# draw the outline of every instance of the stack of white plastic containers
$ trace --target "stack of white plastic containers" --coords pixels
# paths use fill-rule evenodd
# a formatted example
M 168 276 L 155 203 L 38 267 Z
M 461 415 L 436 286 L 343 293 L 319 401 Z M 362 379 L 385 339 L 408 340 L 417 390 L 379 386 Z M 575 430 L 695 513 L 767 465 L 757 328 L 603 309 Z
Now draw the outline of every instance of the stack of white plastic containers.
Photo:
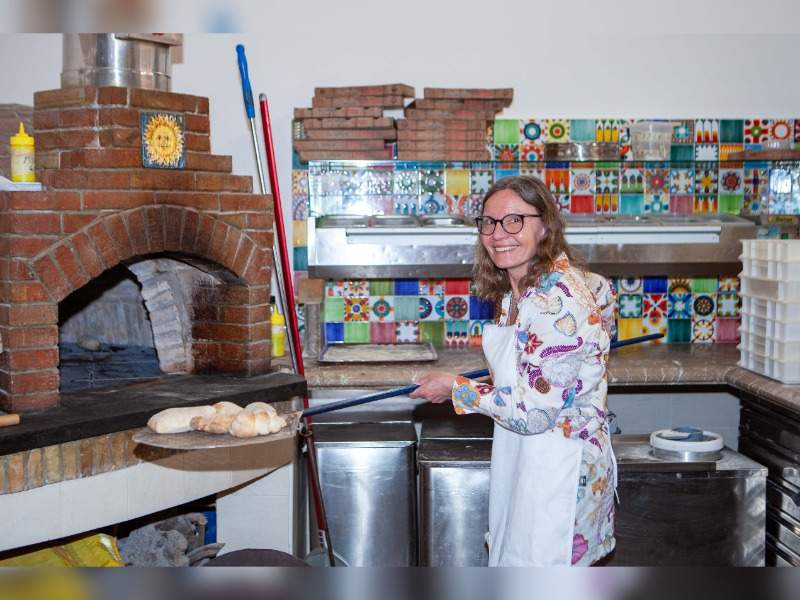
M 800 240 L 768 240 L 743 240 L 741 287 L 740 293 L 742 302 L 741 321 L 740 366 L 787 384 L 800 383 Z

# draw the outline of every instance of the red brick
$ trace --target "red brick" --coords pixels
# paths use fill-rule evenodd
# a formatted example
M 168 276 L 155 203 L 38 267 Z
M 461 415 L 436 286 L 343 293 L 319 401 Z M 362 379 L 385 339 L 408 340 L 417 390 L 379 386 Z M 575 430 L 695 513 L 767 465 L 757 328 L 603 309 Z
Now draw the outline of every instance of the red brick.
M 128 89 L 125 87 L 118 87 L 108 86 L 106 87 L 99 87 L 97 94 L 97 102 L 102 105 L 115 104 L 127 104 Z
M 76 129 L 74 130 L 56 130 L 38 133 L 36 137 L 37 148 L 45 150 L 52 149 L 64 149 L 94 147 L 99 146 L 99 137 L 97 131 L 86 129 Z
M 37 180 L 41 179 L 40 178 L 39 172 L 44 169 L 56 169 L 60 167 L 60 151 L 54 151 L 46 152 L 37 150 L 35 158 L 35 168 L 37 172 Z
M 105 209 L 127 209 L 152 204 L 156 201 L 153 192 L 129 191 L 86 191 L 84 194 L 84 208 L 88 210 Z
M 211 193 L 179 192 L 164 192 L 155 194 L 155 202 L 162 205 L 169 204 L 190 207 L 205 210 L 219 210 L 220 206 L 219 194 Z
M 8 368 L 15 371 L 28 370 L 50 369 L 58 367 L 58 348 L 50 348 L 48 349 L 10 350 L 0 355 L 0 358 L 7 364 Z
M 81 210 L 80 194 L 76 192 L 13 192 L 8 195 L 9 201 L 8 208 L 20 210 Z
M 161 252 L 164 248 L 164 215 L 162 207 L 149 207 L 145 209 L 145 220 L 150 251 L 153 252 Z
M 252 256 L 246 271 L 243 277 L 248 283 L 255 284 L 262 284 L 269 281 L 269 271 L 263 267 L 268 263 L 263 250 L 257 250 Z
M 312 108 L 331 108 L 354 107 L 368 107 L 393 108 L 403 108 L 404 104 L 404 100 L 403 96 L 397 95 L 385 95 L 381 96 L 355 97 L 334 97 L 330 98 L 312 97 Z
M 50 256 L 46 255 L 38 260 L 34 263 L 34 268 L 40 280 L 45 286 L 55 301 L 59 301 L 72 291 L 72 287 L 65 277 L 59 270 Z
M 362 97 L 392 95 L 400 95 L 406 97 L 414 97 L 415 91 L 413 87 L 409 85 L 400 83 L 387 84 L 358 86 L 337 86 L 315 87 L 314 91 L 314 95 L 320 97 Z
M 9 239 L 9 256 L 30 257 L 35 256 L 55 242 L 57 238 L 53 237 L 33 236 L 11 236 Z
M 227 211 L 241 211 L 264 210 L 272 211 L 274 206 L 272 196 L 270 195 L 246 194 L 222 194 L 220 197 L 220 210 L 224 212 Z
M 92 244 L 88 236 L 84 233 L 80 233 L 72 237 L 72 241 L 84 270 L 90 278 L 94 278 L 101 274 L 105 269 L 104 265 L 94 246 Z
M 197 97 L 195 112 L 202 114 L 209 114 L 209 97 Z
M 294 147 L 298 150 L 339 150 L 343 151 L 362 150 L 384 150 L 385 144 L 384 139 L 358 139 L 356 140 L 299 140 L 294 142 Z
M 79 109 L 63 110 L 59 111 L 59 123 L 62 128 L 72 128 L 93 127 L 97 125 L 98 119 L 98 112 L 96 109 L 84 108 Z
M 173 207 L 165 207 L 165 239 L 164 248 L 168 251 L 181 251 L 181 234 L 184 216 L 187 211 Z
M 269 305 L 262 305 L 260 306 L 225 306 L 221 307 L 221 321 L 228 323 L 248 324 L 265 321 L 269 314 Z
M 208 257 L 221 264 L 225 249 L 225 240 L 231 228 L 231 227 L 224 223 L 217 221 L 212 236 L 208 252 Z
M 198 228 L 199 214 L 194 211 L 185 211 L 184 224 L 181 234 L 180 247 L 182 251 L 189 253 L 194 252 L 195 248 L 195 242 Z
M 247 217 L 246 213 L 218 213 L 217 216 L 218 219 L 234 227 L 242 230 L 246 228 L 247 221 Z
M 192 95 L 172 93 L 163 91 L 139 89 L 130 89 L 130 106 L 152 109 L 162 109 L 172 111 L 179 111 L 194 112 L 197 106 L 197 97 Z
M 299 120 L 309 118 L 341 118 L 364 117 L 382 117 L 383 112 L 381 107 L 344 107 L 340 108 L 294 108 L 294 118 Z
M 71 248 L 65 244 L 61 244 L 52 251 L 53 257 L 71 285 L 73 289 L 77 289 L 89 281 L 89 277 L 83 272 L 78 261 Z
M 64 213 L 62 216 L 62 231 L 67 234 L 76 232 L 83 228 L 92 222 L 97 218 L 97 215 L 92 213 Z
M 319 151 L 299 151 L 300 161 L 307 162 L 313 160 L 387 160 L 391 158 L 390 149 L 383 150 L 336 151 L 329 150 Z
M 452 119 L 492 121 L 495 117 L 495 111 L 477 111 L 462 109 L 440 110 L 407 108 L 404 113 L 409 120 L 413 119 L 432 120 L 443 119 L 447 120 Z
M 55 234 L 60 233 L 61 226 L 60 221 L 60 216 L 55 213 L 13 213 L 9 216 L 10 232 L 20 234 Z
M 141 189 L 172 190 L 192 190 L 194 186 L 194 173 L 182 171 L 162 170 L 144 170 L 135 171 L 131 178 L 131 187 Z
M 13 326 L 44 325 L 57 324 L 58 314 L 57 304 L 51 303 L 39 304 L 13 305 L 8 308 L 8 325 Z
M 104 223 L 111 238 L 117 246 L 120 256 L 125 257 L 129 257 L 134 255 L 133 247 L 123 217 L 119 214 L 114 214 L 106 219 Z
M 10 398 L 10 402 L 7 409 L 11 412 L 18 412 L 20 413 L 40 411 L 57 406 L 59 402 L 59 392 L 56 390 L 52 391 L 15 395 Z
M 197 237 L 195 244 L 195 252 L 201 256 L 207 256 L 209 246 L 215 226 L 217 221 L 206 215 L 200 215 L 200 219 L 198 224 Z
M 260 248 L 267 249 L 271 249 L 273 245 L 273 233 L 270 231 L 262 231 L 248 230 L 247 233 L 250 238 L 258 244 Z
M 115 125 L 125 127 L 135 128 L 140 126 L 140 111 L 128 108 L 101 108 L 99 111 L 99 121 L 100 125 Z
M 76 155 L 77 163 L 73 162 L 73 167 L 106 168 L 138 168 L 142 167 L 142 160 L 140 150 L 132 148 L 103 148 L 101 149 L 88 149 L 79 151 Z
M 247 225 L 248 229 L 258 229 L 271 230 L 273 223 L 273 216 L 269 213 L 247 213 Z
M 206 191 L 219 191 L 242 192 L 248 193 L 252 192 L 252 178 L 247 176 L 241 176 L 213 173 L 196 173 L 196 184 L 197 190 Z
M 50 110 L 38 110 L 33 113 L 33 127 L 36 132 L 42 132 L 46 130 L 55 129 L 59 127 L 59 116 L 60 111 L 56 109 Z M 37 154 L 37 164 L 39 158 Z
M 306 138 L 312 140 L 349 140 L 370 139 L 393 140 L 397 138 L 397 130 L 394 128 L 381 128 L 379 129 L 309 129 L 305 131 Z
M 50 297 L 42 284 L 34 282 L 23 282 L 17 281 L 9 284 L 9 291 L 7 296 L 10 302 L 14 303 L 37 302 L 50 301 Z
M 102 223 L 96 223 L 89 227 L 87 233 L 97 249 L 105 264 L 106 268 L 110 268 L 119 263 L 122 258 L 128 258 L 119 256 L 113 242 Z
M 58 327 L 54 325 L 46 327 L 28 327 L 12 328 L 6 329 L 3 338 L 6 349 L 45 348 L 58 344 L 59 336 Z
M 100 147 L 130 147 L 141 148 L 141 131 L 137 128 L 131 128 L 113 127 L 113 128 L 100 130 L 98 138 Z
M 207 134 L 210 132 L 210 125 L 208 116 L 188 114 L 185 117 L 186 130 L 192 132 Z
M 92 104 L 97 97 L 97 88 L 91 87 L 80 87 L 76 88 L 66 88 L 35 92 L 34 95 L 34 105 L 36 110 L 49 107 L 55 107 L 68 106 L 80 104 Z
M 59 374 L 57 370 L 46 370 L 20 373 L 0 374 L 0 386 L 10 393 L 26 394 L 34 392 L 44 392 L 58 389 Z M 1 385 L 4 380 L 6 385 Z
M 126 171 L 97 171 L 75 170 L 55 170 L 53 171 L 45 171 L 42 176 L 42 183 L 47 187 L 58 189 L 130 189 L 130 173 Z
M 210 152 L 210 136 L 205 134 L 201 134 L 185 133 L 185 147 L 187 151 L 195 151 Z
M 186 167 L 188 170 L 220 172 L 227 173 L 231 173 L 232 169 L 232 157 L 225 155 L 212 155 L 203 153 L 191 152 L 186 152 Z
M 240 243 L 242 239 L 242 233 L 238 230 L 231 227 L 224 243 L 223 251 L 221 258 L 220 263 L 230 269 L 232 266 Z
M 147 239 L 144 215 L 141 209 L 125 214 L 123 218 L 125 219 L 130 237 L 132 247 L 134 251 L 134 255 L 142 255 L 147 253 L 149 245 Z

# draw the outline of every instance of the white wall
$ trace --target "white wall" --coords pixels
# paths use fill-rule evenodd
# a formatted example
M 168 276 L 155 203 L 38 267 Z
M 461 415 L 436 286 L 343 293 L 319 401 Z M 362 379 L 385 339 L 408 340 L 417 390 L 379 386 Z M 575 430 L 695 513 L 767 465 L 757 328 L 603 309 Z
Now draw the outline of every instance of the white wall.
M 687 117 L 800 116 L 800 78 L 796 77 L 800 41 L 800 4 L 790 0 L 747 1 L 629 0 L 608 3 L 580 0 L 553 2 L 495 0 L 491 2 L 412 0 L 394 3 L 347 0 L 267 1 L 228 2 L 227 23 L 249 32 L 240 34 L 186 34 L 184 63 L 174 67 L 174 90 L 211 97 L 212 149 L 216 153 L 233 155 L 236 174 L 257 174 L 243 109 L 234 46 L 245 43 L 254 93 L 265 92 L 269 95 L 285 216 L 291 219 L 291 109 L 310 106 L 314 86 L 373 84 L 401 82 L 413 85 L 420 96 L 424 87 L 514 87 L 516 100 L 503 116 L 516 117 L 639 117 L 658 116 Z M 33 91 L 58 87 L 61 67 L 60 36 L 1 34 L 0 49 L 3 65 L 0 102 L 32 103 Z M 220 3 L 198 2 L 188 11 L 186 1 L 162 3 L 158 31 L 201 31 L 219 21 Z

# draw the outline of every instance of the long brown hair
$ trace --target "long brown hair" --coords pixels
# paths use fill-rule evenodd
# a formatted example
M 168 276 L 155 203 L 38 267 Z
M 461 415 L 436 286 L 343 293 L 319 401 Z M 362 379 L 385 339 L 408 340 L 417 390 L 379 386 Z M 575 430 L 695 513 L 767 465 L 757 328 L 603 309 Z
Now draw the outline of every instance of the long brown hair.
M 482 202 L 482 214 L 486 203 L 494 194 L 503 190 L 510 190 L 536 209 L 546 230 L 538 245 L 536 254 L 529 263 L 527 277 L 520 283 L 523 290 L 537 285 L 542 275 L 552 271 L 555 260 L 563 253 L 572 261 L 577 261 L 565 238 L 565 226 L 554 198 L 548 188 L 540 179 L 530 176 L 512 176 L 500 179 L 487 191 Z M 496 303 L 511 289 L 509 277 L 506 271 L 495 266 L 484 247 L 478 238 L 473 269 L 473 279 L 479 296 Z

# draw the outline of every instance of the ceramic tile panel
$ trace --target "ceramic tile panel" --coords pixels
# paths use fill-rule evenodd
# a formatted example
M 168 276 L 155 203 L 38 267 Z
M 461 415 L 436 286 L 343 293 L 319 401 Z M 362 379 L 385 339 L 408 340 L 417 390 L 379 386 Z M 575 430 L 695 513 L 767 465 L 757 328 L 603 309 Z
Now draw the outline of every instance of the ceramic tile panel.
M 690 343 L 692 340 L 692 319 L 673 319 L 669 318 L 667 322 L 667 343 Z
M 770 119 L 746 119 L 744 122 L 744 144 L 762 144 L 768 140 L 770 135 L 770 130 L 772 123 Z
M 674 164 L 679 162 L 690 164 L 694 162 L 694 145 L 688 144 L 679 145 L 677 144 L 672 144 L 670 151 L 670 159 Z
M 394 321 L 394 296 L 369 296 L 369 304 L 368 319 L 375 322 Z
M 419 296 L 394 296 L 394 317 L 396 321 L 414 321 L 419 320 Z
M 665 336 L 665 337 L 645 342 L 648 344 L 660 344 L 666 342 L 667 328 L 668 321 L 664 313 L 656 311 L 644 314 L 642 318 L 642 335 L 656 334 L 657 333 Z
M 293 249 L 293 263 L 294 269 L 304 271 L 308 270 L 308 256 L 307 247 L 303 246 L 294 246 Z
M 545 168 L 544 163 L 520 163 L 519 174 L 522 176 L 532 176 L 544 181 L 544 174 Z
M 521 140 L 520 144 L 526 144 L 541 145 L 544 143 L 543 136 L 543 124 L 540 120 L 534 119 L 528 119 L 521 122 L 519 139 Z
M 397 343 L 416 343 L 420 341 L 419 322 L 415 320 L 405 320 L 395 322 L 395 338 Z
M 449 214 L 466 215 L 471 214 L 471 201 L 472 199 L 470 194 L 460 196 L 456 195 L 445 194 L 444 198 L 446 206 L 445 212 Z
M 673 120 L 673 129 L 672 144 L 689 145 L 694 144 L 694 120 L 682 119 L 680 120 Z
M 594 195 L 596 184 L 596 178 L 594 169 L 574 168 L 570 172 L 570 193 L 573 195 Z
M 494 323 L 490 320 L 468 320 L 468 334 L 469 346 L 474 347 L 481 347 L 482 343 L 482 339 L 483 329 L 485 325 Z
M 441 169 L 422 169 L 420 172 L 420 193 L 444 193 L 444 171 Z
M 387 214 L 408 215 L 416 215 L 419 211 L 419 196 L 417 195 L 410 196 L 402 195 L 397 195 L 393 197 L 393 210 Z
M 645 179 L 644 168 L 637 166 L 633 166 L 623 165 L 620 171 L 620 192 L 624 194 L 631 193 L 643 193 L 644 191 Z
M 450 321 L 458 321 L 468 319 L 469 315 L 469 295 L 445 295 L 444 302 L 445 320 Z
M 570 214 L 593 214 L 595 207 L 595 197 L 592 195 L 570 195 Z
M 471 169 L 470 173 L 471 193 L 482 195 L 486 193 L 494 182 L 494 169 Z
M 397 324 L 394 322 L 370 322 L 370 343 L 381 344 L 391 344 L 396 343 L 396 334 Z
M 740 281 L 738 277 L 720 277 L 718 281 L 718 290 L 720 293 L 733 292 L 739 293 L 740 288 Z
M 567 119 L 545 119 L 542 137 L 544 142 L 549 143 L 562 142 L 566 142 L 570 141 L 570 121 Z
M 624 319 L 638 317 L 642 316 L 643 297 L 642 294 L 627 294 L 623 293 L 618 296 L 619 310 L 620 319 Z
M 344 322 L 344 343 L 368 343 L 370 339 L 370 323 L 366 322 Z
M 325 332 L 325 339 L 327 343 L 344 342 L 344 323 L 340 322 L 326 322 L 324 330 Z
M 719 144 L 719 129 L 720 123 L 718 119 L 695 119 L 694 132 L 695 144 Z
M 735 318 L 724 318 L 720 316 L 716 319 L 715 336 L 715 343 L 738 343 L 740 339 L 739 331 L 740 325 L 740 320 Z
M 420 171 L 415 168 L 409 168 L 405 169 L 395 169 L 393 175 L 393 193 L 397 195 L 417 196 L 420 192 Z
M 571 199 L 569 194 L 565 194 L 554 194 L 554 199 L 558 207 L 560 213 L 565 214 L 569 214 L 570 210 L 570 205 Z
M 727 317 L 732 318 L 739 317 L 741 309 L 741 298 L 737 292 L 724 292 L 720 291 L 717 295 L 717 303 L 716 308 L 718 317 L 726 318 Z
M 445 293 L 445 285 L 447 280 L 441 279 L 419 279 L 419 295 L 425 296 L 426 295 L 441 295 Z
M 493 149 L 493 156 L 495 161 L 510 163 L 515 163 L 519 161 L 519 144 L 494 144 Z
M 697 344 L 708 344 L 713 343 L 716 329 L 716 321 L 715 317 L 709 318 L 700 318 L 695 316 L 692 320 L 692 335 L 691 342 Z
M 671 195 L 670 200 L 670 211 L 675 214 L 692 214 L 694 211 L 694 195 Z
M 370 297 L 346 297 L 344 299 L 344 322 L 369 321 L 370 307 Z
M 509 177 L 514 177 L 519 176 L 519 166 L 516 162 L 511 164 L 504 164 L 502 168 L 497 168 L 495 171 L 495 180 L 498 181 L 504 178 Z
M 521 161 L 527 161 L 540 162 L 544 160 L 544 148 L 543 144 L 539 144 L 524 142 L 519 145 L 519 156 Z
M 665 276 L 648 276 L 643 278 L 643 283 L 642 288 L 644 294 L 666 294 L 668 291 L 668 278 Z
M 694 194 L 694 170 L 687 168 L 675 168 L 670 171 L 669 191 L 671 195 L 679 195 Z
M 744 121 L 740 119 L 721 119 L 719 126 L 719 138 L 720 144 L 725 143 L 732 143 L 741 144 L 744 140 Z
M 570 122 L 570 141 L 577 142 L 592 142 L 596 140 L 596 121 L 593 119 L 572 119 Z
M 441 193 L 425 193 L 420 195 L 419 214 L 443 214 L 448 212 L 448 206 L 445 194 Z
M 419 279 L 398 279 L 394 281 L 395 296 L 416 296 L 419 292 Z
M 700 194 L 694 195 L 694 202 L 693 213 L 699 214 L 718 213 L 718 195 Z
M 394 281 L 390 279 L 370 279 L 368 282 L 368 290 L 369 296 L 394 296 Z
M 432 321 L 420 321 L 419 326 L 420 342 L 428 342 L 435 346 L 440 347 L 444 346 L 445 340 L 445 321 L 440 321 L 436 322 Z
M 619 318 L 617 324 L 617 339 L 621 341 L 641 336 L 643 325 L 641 316 L 634 318 Z
M 340 296 L 328 296 L 324 299 L 323 310 L 323 317 L 325 322 L 343 322 L 345 317 L 345 304 L 344 299 Z
M 695 184 L 695 194 L 716 194 L 718 191 L 718 180 L 719 174 L 716 165 L 710 164 L 696 166 L 694 178 Z
M 600 214 L 615 214 L 619 212 L 619 194 L 615 193 L 596 193 L 594 197 L 595 199 L 595 213 Z
M 595 136 L 594 140 L 598 142 L 613 143 L 620 143 L 623 136 L 622 132 L 623 128 L 626 132 L 627 121 L 618 119 L 595 119 Z
M 467 212 L 464 214 L 467 216 L 477 216 L 481 214 L 484 194 L 470 194 L 467 203 Z
M 449 348 L 465 348 L 469 346 L 469 320 L 452 320 L 445 323 L 445 346 Z
M 493 141 L 495 145 L 515 145 L 520 143 L 521 138 L 520 134 L 521 126 L 521 121 L 517 119 L 511 119 L 499 118 L 494 120 Z
M 691 289 L 694 294 L 717 294 L 719 287 L 719 279 L 715 277 L 696 277 L 691 279 Z
M 553 169 L 547 168 L 545 171 L 545 183 L 553 194 L 568 194 L 570 191 L 570 173 L 569 169 Z
M 660 192 L 646 192 L 644 196 L 644 212 L 647 214 L 658 214 L 670 212 L 670 196 L 668 191 L 664 190 Z
M 715 161 L 719 159 L 719 146 L 715 144 L 695 144 L 695 155 L 694 157 L 696 161 Z
M 669 320 L 682 319 L 691 319 L 692 315 L 692 298 L 690 293 L 684 292 L 670 292 L 667 297 L 667 302 L 668 306 L 667 315 Z
M 427 296 L 420 296 L 418 299 L 418 320 L 423 321 L 435 321 L 444 320 L 444 295 L 429 295 Z
M 640 193 L 633 194 L 629 193 L 621 193 L 619 199 L 619 214 L 628 215 L 637 215 L 644 214 L 644 194 Z
M 794 119 L 775 119 L 771 121 L 769 133 L 770 140 L 778 142 L 784 142 L 788 143 L 793 141 L 794 135 Z
M 617 287 L 619 294 L 643 294 L 643 279 L 634 277 L 617 278 Z
M 738 153 L 744 151 L 744 144 L 740 143 L 721 143 L 719 146 L 719 161 L 729 161 L 734 153 Z
M 460 196 L 466 195 L 471 192 L 470 177 L 470 169 L 445 169 L 444 174 L 444 191 L 447 195 Z

